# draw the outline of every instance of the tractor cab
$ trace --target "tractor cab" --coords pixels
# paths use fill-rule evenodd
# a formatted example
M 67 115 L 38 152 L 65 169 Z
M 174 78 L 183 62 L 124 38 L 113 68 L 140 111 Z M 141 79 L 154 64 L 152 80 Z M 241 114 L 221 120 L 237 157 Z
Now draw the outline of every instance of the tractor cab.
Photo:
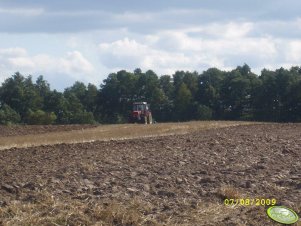
M 133 111 L 145 111 L 149 110 L 149 105 L 145 102 L 134 102 L 133 105 Z
M 151 113 L 149 104 L 146 103 L 148 102 L 135 102 L 134 101 L 132 111 L 129 120 L 130 123 L 139 123 L 148 124 L 152 124 L 152 115 Z

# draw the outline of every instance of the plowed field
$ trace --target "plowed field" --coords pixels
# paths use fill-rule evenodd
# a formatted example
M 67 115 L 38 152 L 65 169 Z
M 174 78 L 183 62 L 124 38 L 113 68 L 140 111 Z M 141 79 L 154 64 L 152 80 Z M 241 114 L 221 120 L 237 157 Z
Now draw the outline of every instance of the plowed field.
M 146 225 L 257 225 L 280 225 L 268 218 L 266 211 L 268 206 L 252 204 L 248 205 L 225 206 L 224 198 L 245 199 L 276 199 L 278 205 L 284 205 L 295 210 L 301 216 L 301 124 L 257 124 L 189 131 L 184 134 L 179 134 L 119 140 L 99 141 L 71 144 L 44 145 L 25 148 L 11 148 L 0 152 L 0 225 Z

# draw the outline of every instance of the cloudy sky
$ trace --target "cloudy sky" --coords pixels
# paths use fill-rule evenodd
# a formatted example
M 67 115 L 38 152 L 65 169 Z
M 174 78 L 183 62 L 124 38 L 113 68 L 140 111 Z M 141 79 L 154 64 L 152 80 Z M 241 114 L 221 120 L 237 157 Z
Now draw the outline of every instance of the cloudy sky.
M 31 74 L 35 78 L 41 74 L 50 82 L 52 88 L 61 90 L 78 80 L 86 83 L 90 82 L 98 85 L 106 78 L 109 73 L 124 69 L 131 71 L 138 67 L 145 71 L 152 68 L 158 75 L 167 74 L 172 74 L 177 70 L 195 70 L 201 72 L 211 67 L 216 67 L 227 70 L 246 63 L 251 67 L 254 72 L 258 73 L 264 68 L 273 69 L 283 67 L 288 68 L 294 65 L 301 65 L 301 0 L 168 0 L 164 1 L 158 0 L 149 1 L 143 0 L 39 0 L 0 0 L 0 82 L 18 70 L 25 75 Z

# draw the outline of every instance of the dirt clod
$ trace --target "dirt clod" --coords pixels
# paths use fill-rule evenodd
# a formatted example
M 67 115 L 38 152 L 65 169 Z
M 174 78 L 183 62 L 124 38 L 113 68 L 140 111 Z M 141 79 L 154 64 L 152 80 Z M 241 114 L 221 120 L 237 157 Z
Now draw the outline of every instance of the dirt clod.
M 9 193 L 15 193 L 16 191 L 16 189 L 12 186 L 7 184 L 3 184 L 1 187 L 2 189 Z

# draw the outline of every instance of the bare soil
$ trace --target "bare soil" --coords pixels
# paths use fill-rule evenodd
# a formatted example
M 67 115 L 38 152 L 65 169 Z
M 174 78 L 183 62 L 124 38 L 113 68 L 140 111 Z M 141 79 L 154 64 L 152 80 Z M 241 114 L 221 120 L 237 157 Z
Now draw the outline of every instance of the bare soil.
M 224 198 L 275 198 L 278 205 L 284 205 L 293 209 L 301 216 L 301 124 L 257 124 L 205 130 L 175 135 L 114 141 L 98 141 L 86 143 L 48 145 L 26 148 L 13 148 L 1 151 L 0 160 L 0 225 L 22 225 L 26 222 L 33 225 L 191 225 L 279 225 L 268 218 L 266 212 L 267 206 L 240 206 L 228 207 L 223 204 Z M 54 219 L 54 215 L 59 215 L 59 211 L 66 213 L 62 220 Z M 27 210 L 22 207 L 35 204 L 37 210 Z M 53 200 L 44 204 L 46 194 Z M 67 205 L 60 207 L 59 202 Z M 123 211 L 122 217 L 117 211 Z M 69 209 L 72 204 L 76 209 Z M 33 219 L 36 215 L 40 219 Z M 48 210 L 43 212 L 42 208 Z

